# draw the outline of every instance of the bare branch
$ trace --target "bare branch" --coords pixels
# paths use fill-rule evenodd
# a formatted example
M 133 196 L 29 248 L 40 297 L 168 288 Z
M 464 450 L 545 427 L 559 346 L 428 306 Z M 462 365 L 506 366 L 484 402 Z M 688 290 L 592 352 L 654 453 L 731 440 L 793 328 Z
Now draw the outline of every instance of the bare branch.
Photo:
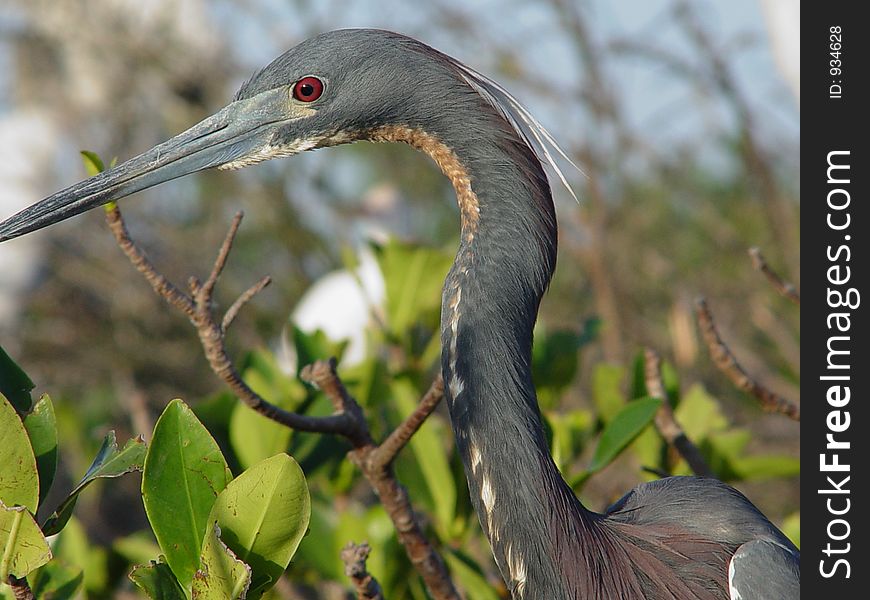
M 695 474 L 700 476 L 713 477 L 713 473 L 696 446 L 686 435 L 676 418 L 672 410 L 667 392 L 664 387 L 660 369 L 660 358 L 654 350 L 647 348 L 644 353 L 645 361 L 645 377 L 647 390 L 650 395 L 663 400 L 662 404 L 656 414 L 654 422 L 657 429 L 668 444 L 682 456 Z
M 221 246 L 211 272 L 207 280 L 200 288 L 200 293 L 204 296 L 211 297 L 215 286 L 220 275 L 224 269 L 235 238 L 237 234 L 240 224 L 243 218 L 243 211 L 238 211 L 235 215 L 232 221 L 229 229 Z
M 241 309 L 261 291 L 272 282 L 271 277 L 267 275 L 262 278 L 242 294 L 235 301 L 226 312 L 223 318 L 221 325 L 222 331 L 226 332 Z
M 375 466 L 385 466 L 391 463 L 441 401 L 444 393 L 443 379 L 440 372 L 422 399 L 415 410 L 387 437 L 373 453 L 371 460 Z
M 355 423 L 355 428 L 343 433 L 356 449 L 372 448 L 374 444 L 368 429 L 362 409 L 356 401 L 349 393 L 337 374 L 336 369 L 336 360 L 333 358 L 328 361 L 318 361 L 303 368 L 300 374 L 301 378 L 319 388 L 332 401 L 336 414 L 345 414 Z
M 794 303 L 800 305 L 800 295 L 793 284 L 782 279 L 768 264 L 758 247 L 752 247 L 748 251 L 752 260 L 753 266 L 758 270 L 763 273 L 778 293 Z
M 131 240 L 119 208 L 114 203 L 106 207 L 106 220 L 119 246 L 138 271 L 142 274 L 158 295 L 162 297 L 168 302 L 186 314 L 189 318 L 193 318 L 194 312 L 193 300 L 182 292 L 161 274 L 157 272 L 153 265 L 141 250 Z
M 358 545 L 350 541 L 341 551 L 341 559 L 345 565 L 345 575 L 349 577 L 354 584 L 357 600 L 383 600 L 384 596 L 380 585 L 374 577 L 367 571 L 366 562 L 371 550 L 370 546 L 365 542 Z
M 375 445 L 361 407 L 349 393 L 337 375 L 335 360 L 317 362 L 303 369 L 302 377 L 322 390 L 333 403 L 335 411 L 331 416 L 313 417 L 288 411 L 272 404 L 253 391 L 241 378 L 226 349 L 226 331 L 242 307 L 270 282 L 266 276 L 239 296 L 219 323 L 213 308 L 213 293 L 218 279 L 225 265 L 242 217 L 241 212 L 236 215 L 214 263 L 209 277 L 203 285 L 193 276 L 189 281 L 191 296 L 184 294 L 156 270 L 130 238 L 117 206 L 107 210 L 107 220 L 121 248 L 158 294 L 187 315 L 197 331 L 205 355 L 212 369 L 243 402 L 267 418 L 297 430 L 342 435 L 354 448 L 348 456 L 360 469 L 378 496 L 391 519 L 409 558 L 435 600 L 460 600 L 442 558 L 428 540 L 411 506 L 407 491 L 397 480 L 390 464 L 392 459 L 429 414 L 443 394 L 443 386 L 438 379 L 421 402 L 421 406 L 388 439 L 384 452 Z
M 774 393 L 766 388 L 750 377 L 738 362 L 728 347 L 722 339 L 716 327 L 713 316 L 705 299 L 700 297 L 696 304 L 696 309 L 699 326 L 706 341 L 712 358 L 717 367 L 731 379 L 735 386 L 739 389 L 756 397 L 764 410 L 782 414 L 796 421 L 800 421 L 800 407 L 793 402 Z

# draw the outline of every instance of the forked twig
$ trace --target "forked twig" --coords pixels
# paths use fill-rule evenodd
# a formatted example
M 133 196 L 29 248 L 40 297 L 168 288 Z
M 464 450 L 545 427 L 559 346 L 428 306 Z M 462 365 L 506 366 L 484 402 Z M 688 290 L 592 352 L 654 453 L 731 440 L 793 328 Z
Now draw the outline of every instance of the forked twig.
M 460 600 L 441 557 L 423 533 L 422 526 L 412 508 L 406 489 L 398 483 L 391 465 L 398 453 L 443 397 L 443 384 L 439 375 L 415 411 L 379 446 L 374 443 L 361 407 L 347 391 L 337 374 L 335 360 L 319 361 L 303 369 L 302 377 L 320 388 L 333 403 L 335 410 L 330 416 L 313 417 L 285 410 L 269 402 L 251 389 L 242 379 L 226 349 L 226 333 L 242 307 L 271 282 L 269 277 L 264 277 L 239 296 L 220 319 L 215 313 L 213 295 L 218 280 L 225 266 L 243 215 L 240 211 L 235 216 L 206 281 L 202 284 L 195 276 L 189 279 L 190 294 L 184 293 L 161 274 L 131 239 L 119 209 L 113 204 L 106 207 L 106 219 L 118 244 L 139 272 L 145 277 L 156 293 L 187 316 L 197 331 L 206 357 L 212 369 L 243 402 L 264 416 L 293 429 L 311 432 L 337 434 L 347 439 L 353 447 L 348 457 L 358 466 L 377 494 L 394 524 L 411 562 L 420 574 L 432 597 L 438 600 Z

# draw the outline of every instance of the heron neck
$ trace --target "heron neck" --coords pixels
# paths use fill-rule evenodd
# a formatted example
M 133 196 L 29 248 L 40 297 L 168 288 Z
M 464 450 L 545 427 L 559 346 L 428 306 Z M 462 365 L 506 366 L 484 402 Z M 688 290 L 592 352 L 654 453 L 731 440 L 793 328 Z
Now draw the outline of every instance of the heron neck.
M 540 302 L 554 270 L 557 235 L 553 203 L 546 177 L 537 158 L 515 135 L 493 142 L 392 128 L 390 139 L 407 142 L 430 155 L 455 185 L 462 224 L 460 248 L 444 284 L 442 302 L 442 367 L 449 410 L 459 453 L 463 461 L 473 503 L 502 574 L 517 589 L 550 579 L 547 588 L 564 579 L 565 567 L 576 572 L 576 564 L 559 565 L 557 557 L 583 537 L 577 531 L 592 522 L 596 516 L 584 509 L 560 474 L 549 453 L 531 374 L 532 333 Z

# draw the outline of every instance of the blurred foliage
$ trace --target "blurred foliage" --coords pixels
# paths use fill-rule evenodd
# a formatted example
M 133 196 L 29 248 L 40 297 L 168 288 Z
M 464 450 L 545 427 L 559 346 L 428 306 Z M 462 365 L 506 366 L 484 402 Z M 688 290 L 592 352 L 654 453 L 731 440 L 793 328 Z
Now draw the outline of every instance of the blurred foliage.
M 348 541 L 368 541 L 374 549 L 367 566 L 390 597 L 426 599 L 422 584 L 399 544 L 392 523 L 357 470 L 345 457 L 348 445 L 334 437 L 291 431 L 265 419 L 224 392 L 197 400 L 193 412 L 178 400 L 171 402 L 157 421 L 145 461 L 141 495 L 150 525 L 113 538 L 111 545 L 94 544 L 85 535 L 63 532 L 57 539 L 80 545 L 79 556 L 94 558 L 69 564 L 54 547 L 58 559 L 31 574 L 31 583 L 41 589 L 85 589 L 89 598 L 109 597 L 133 584 L 124 575 L 133 569 L 132 582 L 147 593 L 183 597 L 202 561 L 228 561 L 225 572 L 237 574 L 221 585 L 261 592 L 275 584 L 283 569 L 271 572 L 255 558 L 263 554 L 256 547 L 244 552 L 233 518 L 284 527 L 275 508 L 289 504 L 268 499 L 262 507 L 241 509 L 236 503 L 267 487 L 258 472 L 287 452 L 299 462 L 310 490 L 310 520 L 288 544 L 290 555 L 299 544 L 286 584 L 302 597 L 317 597 L 327 581 L 345 584 L 339 551 Z M 627 366 L 599 363 L 592 368 L 592 406 L 576 407 L 570 399 L 582 356 L 597 343 L 598 322 L 590 319 L 580 331 L 539 327 L 534 377 L 542 395 L 548 438 L 557 464 L 581 498 L 590 483 L 615 472 L 607 467 L 617 462 L 637 480 L 650 479 L 653 473 L 689 474 L 688 467 L 650 426 L 662 399 L 648 397 L 640 355 Z M 373 321 L 366 360 L 339 370 L 350 392 L 360 401 L 379 440 L 411 413 L 437 370 L 438 304 L 431 301 L 392 303 L 389 294 L 406 297 L 424 289 L 436 294 L 450 261 L 450 253 L 414 244 L 391 242 L 375 249 L 388 289 L 386 322 Z M 442 409 L 427 420 L 395 463 L 399 479 L 408 489 L 416 510 L 425 516 L 427 533 L 444 556 L 453 577 L 469 598 L 491 599 L 505 595 L 470 503 L 462 466 L 453 446 L 449 420 Z M 720 401 L 700 383 L 683 386 L 673 365 L 664 363 L 664 379 L 676 417 L 719 477 L 731 483 L 798 476 L 800 462 L 794 457 L 751 451 L 751 432 L 733 423 L 723 412 Z M 243 362 L 243 378 L 255 390 L 281 407 L 314 415 L 330 414 L 332 404 L 292 374 L 284 372 L 269 350 L 250 350 Z M 90 481 L 143 467 L 144 444 L 132 441 L 120 451 L 111 432 L 84 478 L 42 527 L 53 534 L 68 524 L 77 496 Z M 343 343 L 296 329 L 292 337 L 296 353 L 306 361 L 342 353 Z M 212 474 L 182 479 L 177 475 L 201 455 Z M 34 513 L 38 473 L 31 466 L 33 489 L 25 504 Z M 785 530 L 799 542 L 799 520 L 790 517 Z M 220 522 L 223 535 L 213 539 L 206 524 Z M 274 474 L 275 482 L 293 487 L 297 478 Z M 162 561 L 142 564 L 143 557 L 155 558 L 155 533 Z M 9 358 L 6 370 L 18 379 L 21 372 Z M 212 495 L 227 486 L 212 509 Z M 27 441 L 24 420 L 17 436 Z M 124 510 L 143 510 L 124 501 Z M 19 419 L 8 403 L 9 419 Z M 10 495 L 3 502 L 23 503 Z M 10 440 L 2 446 L 24 447 Z M 241 474 L 233 479 L 226 466 Z M 235 487 L 231 500 L 222 500 Z
M 763 134 L 775 101 L 760 99 L 730 72 L 753 44 L 721 37 L 715 22 L 693 20 L 694 3 L 666 2 L 652 27 L 605 40 L 586 4 L 549 0 L 535 5 L 536 16 L 512 29 L 441 0 L 414 7 L 404 24 L 382 23 L 433 43 L 450 42 L 452 53 L 504 84 L 538 113 L 586 176 L 568 174 L 581 202 L 575 203 L 554 185 L 560 229 L 559 263 L 536 330 L 532 369 L 556 465 L 590 508 L 602 508 L 654 472 L 685 474 L 689 469 L 648 424 L 650 407 L 637 349 L 648 345 L 664 356 L 663 377 L 675 414 L 718 476 L 738 486 L 797 543 L 799 539 L 799 425 L 760 411 L 753 399 L 735 391 L 708 359 L 693 322 L 692 297 L 708 296 L 726 339 L 749 371 L 781 395 L 799 399 L 799 309 L 774 294 L 746 257 L 747 247 L 760 246 L 776 270 L 800 284 L 798 140 Z M 39 503 L 35 523 L 45 523 L 87 471 L 113 429 L 121 440 L 149 434 L 171 398 L 184 397 L 236 476 L 285 450 L 299 463 L 310 491 L 311 521 L 285 578 L 264 597 L 345 598 L 347 585 L 338 555 L 345 542 L 367 540 L 373 549 L 368 565 L 390 597 L 425 598 L 382 507 L 346 457 L 347 445 L 334 438 L 286 430 L 256 414 L 219 388 L 185 319 L 165 307 L 122 257 L 96 211 L 44 233 L 38 276 L 21 296 L 21 317 L 0 327 L 7 354 L 0 349 L 0 389 L 21 416 L 37 405 L 15 436 L 28 442 L 37 484 L 20 503 Z M 280 407 L 321 416 L 333 410 L 327 400 L 284 370 L 272 351 L 295 303 L 319 276 L 348 264 L 348 245 L 373 238 L 386 281 L 386 303 L 367 331 L 369 352 L 362 364 L 340 366 L 341 377 L 366 411 L 374 437 L 383 439 L 427 387 L 438 367 L 440 288 L 455 246 L 458 215 L 450 186 L 426 158 L 402 146 L 365 143 L 235 173 L 203 173 L 122 204 L 132 233 L 167 277 L 178 282 L 210 265 L 231 214 L 243 206 L 247 214 L 218 293 L 232 299 L 260 274 L 272 273 L 274 284 L 238 318 L 230 342 L 245 381 Z M 117 3 L 99 3 L 89 12 L 59 0 L 19 0 L 10 71 L 9 103 L 43 110 L 64 126 L 55 161 L 41 164 L 38 191 L 45 195 L 84 175 L 72 149 L 83 143 L 114 156 L 128 157 L 190 126 L 226 102 L 256 63 L 228 42 L 238 15 L 227 5 L 227 23 L 204 27 L 226 40 L 207 43 L 173 21 L 186 19 L 180 12 L 147 23 Z M 51 542 L 54 558 L 29 577 L 39 596 L 105 598 L 136 593 L 127 573 L 161 554 L 142 503 L 138 474 L 108 480 L 98 478 L 79 493 L 67 525 Z M 458 584 L 473 600 L 506 597 L 473 511 L 445 411 L 439 409 L 398 459 L 397 472 Z M 651 140 L 626 114 L 619 83 L 607 77 L 615 60 L 628 62 L 680 85 L 680 106 L 663 117 L 679 126 L 690 111 L 705 124 L 695 137 L 681 142 Z M 289 2 L 294 19 L 275 19 L 275 4 L 253 1 L 242 8 L 263 46 L 280 51 L 306 35 L 332 27 L 313 2 Z M 316 358 L 342 355 L 345 341 L 291 329 L 299 367 Z M 542 30 L 565 43 L 534 48 L 568 52 L 562 69 L 531 63 L 528 39 Z M 683 56 L 665 56 L 656 45 L 659 30 L 672 32 L 682 42 Z M 160 581 L 170 566 L 159 562 L 139 578 Z M 502 14 L 517 14 L 529 4 L 506 2 Z M 548 120 L 542 109 L 556 106 L 559 118 Z

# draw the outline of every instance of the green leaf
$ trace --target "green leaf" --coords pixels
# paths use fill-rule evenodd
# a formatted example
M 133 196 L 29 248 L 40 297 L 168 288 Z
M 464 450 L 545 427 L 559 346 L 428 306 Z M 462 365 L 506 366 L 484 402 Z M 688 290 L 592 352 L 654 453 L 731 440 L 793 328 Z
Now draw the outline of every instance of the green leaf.
M 722 431 L 728 427 L 728 420 L 722 413 L 718 402 L 701 385 L 697 384 L 689 388 L 683 396 L 674 411 L 677 422 L 681 424 L 688 438 L 699 443 L 713 432 Z
M 47 495 L 55 476 L 58 454 L 57 425 L 53 407 L 50 397 L 45 393 L 36 403 L 31 413 L 26 416 L 23 423 L 29 437 L 31 446 L 36 459 L 39 481 L 39 505 L 41 505 Z
M 267 458 L 287 450 L 293 433 L 291 429 L 263 416 L 243 403 L 236 402 L 229 423 L 229 435 L 231 446 L 242 468 L 247 468 Z M 306 396 L 306 390 L 298 380 L 292 379 L 281 372 L 273 356 L 265 352 L 252 352 L 248 358 L 248 365 L 243 374 L 243 378 L 253 391 L 273 402 L 276 406 L 288 410 L 296 410 Z
M 81 569 L 56 559 L 43 566 L 28 578 L 35 598 L 55 600 L 72 600 L 78 596 L 78 591 L 82 586 L 84 574 Z
M 287 450 L 293 433 L 291 429 L 264 416 L 239 401 L 233 411 L 229 426 L 230 441 L 236 456 L 242 468 L 247 468 L 268 457 Z
M 334 505 L 334 497 L 321 492 L 320 498 L 312 497 L 312 509 L 307 536 L 309 540 L 316 540 L 315 543 L 300 544 L 296 555 L 297 561 L 310 566 L 324 579 L 337 580 L 341 578 L 343 571 L 341 561 L 336 561 L 334 557 L 339 556 L 341 546 L 336 533 L 340 515 Z
M 533 376 L 538 391 L 539 401 L 543 407 L 553 406 L 559 395 L 574 380 L 578 369 L 579 351 L 586 338 L 585 334 L 567 330 L 546 331 L 542 325 L 536 329 L 532 360 Z
M 60 533 L 52 541 L 52 548 L 54 556 L 54 561 L 61 561 L 65 564 L 78 569 L 83 573 L 83 583 L 86 593 L 93 595 L 106 595 L 109 575 L 106 549 L 100 546 L 90 544 L 84 527 L 73 515 Z
M 135 564 L 147 564 L 152 558 L 160 553 L 160 549 L 150 531 L 144 530 L 139 530 L 124 537 L 118 538 L 112 542 L 112 550 L 125 559 L 128 563 Z
M 114 431 L 110 431 L 105 437 L 102 445 L 93 462 L 79 483 L 46 521 L 42 528 L 45 535 L 53 535 L 59 532 L 65 526 L 71 515 L 79 494 L 91 483 L 97 479 L 104 478 L 116 478 L 130 472 L 142 470 L 146 448 L 144 441 L 139 437 L 127 441 L 123 449 L 119 450 Z
M 216 498 L 232 478 L 225 460 L 217 444 L 186 404 L 176 399 L 169 403 L 157 422 L 145 460 L 142 484 L 142 493 L 146 514 L 168 564 L 183 588 L 190 585 L 197 569 L 208 522 L 208 517 Z
M 551 450 L 554 460 L 561 472 L 566 473 L 571 463 L 582 451 L 584 446 L 594 427 L 594 419 L 589 411 L 581 410 L 574 410 L 566 413 L 551 411 L 544 413 L 546 423 L 552 433 Z
M 780 529 L 800 550 L 800 539 L 801 527 L 800 512 L 798 511 L 787 516 L 782 523 Z
M 318 360 L 324 360 L 334 357 L 340 360 L 348 344 L 347 340 L 332 341 L 322 330 L 318 329 L 311 333 L 307 333 L 292 324 L 292 336 L 297 359 L 297 375 L 306 366 Z
M 620 388 L 625 372 L 623 367 L 616 365 L 602 364 L 596 366 L 593 372 L 592 383 L 593 399 L 600 418 L 604 423 L 608 423 L 622 410 L 626 403 L 624 395 Z
M 30 391 L 36 386 L 27 375 L 6 353 L 0 345 L 0 395 L 5 396 L 19 414 L 23 415 L 29 413 L 33 404 Z
M 39 494 L 39 483 L 36 460 L 24 426 L 21 419 L 13 406 L 0 394 L 0 466 L 0 500 L 7 506 L 25 506 L 32 514 L 36 512 Z
M 490 585 L 480 565 L 476 564 L 471 558 L 457 550 L 445 548 L 444 557 L 452 575 L 460 584 L 466 593 L 467 600 L 498 600 L 500 597 Z
M 385 279 L 387 324 L 391 332 L 398 337 L 404 337 L 411 326 L 428 317 L 436 325 L 441 303 L 441 289 L 444 278 L 453 260 L 451 255 L 442 251 L 405 244 L 392 240 L 379 250 L 379 263 Z
M 214 504 L 209 522 L 217 521 L 221 531 L 221 538 L 237 557 L 252 567 L 251 587 L 247 598 L 257 598 L 277 581 L 289 563 L 307 529 L 310 517 L 310 497 L 304 475 L 295 460 L 285 454 L 278 454 L 248 469 L 227 485 Z
M 153 600 L 186 600 L 187 596 L 184 590 L 175 577 L 172 571 L 166 563 L 161 561 L 153 561 L 148 565 L 139 565 L 133 568 L 129 575 L 130 580 Z
M 24 506 L 8 507 L 0 500 L 0 580 L 5 582 L 10 574 L 20 578 L 46 563 L 50 560 L 52 555 L 46 539 L 40 530 L 32 515 Z
M 195 575 L 192 588 L 192 599 L 197 600 L 234 600 L 240 598 L 245 598 L 251 581 L 251 568 L 239 559 L 235 555 L 219 538 L 220 532 L 219 526 L 215 523 L 210 533 L 206 535 L 200 566 Z
M 800 460 L 796 457 L 776 455 L 758 455 L 741 457 L 730 462 L 730 466 L 740 480 L 758 480 L 779 477 L 792 477 L 800 474 Z
M 435 510 L 442 532 L 449 532 L 455 516 L 456 506 L 456 488 L 447 458 L 447 449 L 443 441 L 450 438 L 448 433 L 430 416 L 411 438 L 409 444 L 415 456 L 435 505 Z M 406 378 L 396 378 L 391 385 L 392 396 L 403 420 L 407 418 L 416 408 L 421 395 Z
M 103 162 L 99 155 L 91 151 L 85 150 L 80 151 L 86 171 L 89 176 L 93 176 L 105 170 L 105 167 Z
M 610 463 L 653 419 L 662 401 L 657 398 L 643 398 L 631 402 L 616 415 L 603 431 L 588 471 L 598 471 Z

